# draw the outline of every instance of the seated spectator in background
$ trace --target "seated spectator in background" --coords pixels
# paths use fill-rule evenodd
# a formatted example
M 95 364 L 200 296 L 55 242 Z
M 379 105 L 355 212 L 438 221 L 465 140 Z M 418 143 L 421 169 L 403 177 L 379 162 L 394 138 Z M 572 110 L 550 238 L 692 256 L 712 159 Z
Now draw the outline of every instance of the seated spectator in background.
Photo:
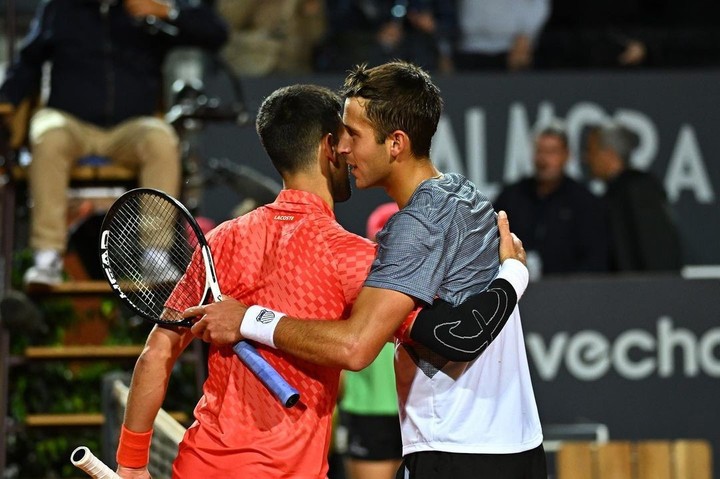
M 321 71 L 345 71 L 355 64 L 366 62 L 372 65 L 383 62 L 397 55 L 402 37 L 402 29 L 400 20 L 392 16 L 392 0 L 338 0 L 327 3 L 328 32 L 317 54 L 316 63 L 317 69 Z
M 554 0 L 551 14 L 547 24 L 539 39 L 536 66 L 540 68 L 622 68 L 648 66 L 658 61 L 659 47 L 652 33 L 652 25 L 659 21 L 659 5 L 644 4 L 641 0 L 590 0 L 579 2 L 572 0 Z
M 593 195 L 586 187 L 568 176 L 564 171 L 570 156 L 565 128 L 559 123 L 554 123 L 540 131 L 535 140 L 534 175 L 504 188 L 494 202 L 495 211 L 505 210 L 513 220 L 513 228 L 522 239 L 529 258 L 535 256 L 536 262 L 528 260 L 528 267 L 535 266 L 536 270 L 531 272 L 532 276 L 606 271 L 608 254 L 605 219 L 601 200 Z
M 452 55 L 453 46 L 457 30 L 457 15 L 454 1 L 442 0 L 414 0 L 406 2 L 396 0 L 396 5 L 402 5 L 407 4 L 403 26 L 405 34 L 403 58 L 423 67 L 428 70 L 448 73 L 453 70 Z M 393 7 L 399 14 L 403 12 L 402 7 Z
M 628 161 L 632 152 L 638 145 L 639 140 L 636 134 L 619 124 L 611 123 L 589 129 L 586 139 L 586 159 L 592 175 L 606 184 L 605 200 L 608 211 L 610 247 L 610 268 L 614 271 L 678 271 L 682 266 L 682 254 L 679 233 L 672 217 L 666 194 L 661 184 L 651 173 L 631 168 Z
M 459 30 L 454 60 L 457 71 L 483 70 L 504 70 L 515 71 L 528 69 L 533 67 L 535 42 L 548 17 L 550 10 L 550 0 L 457 0 L 458 26 Z
M 554 0 L 550 18 L 540 38 L 537 55 L 538 59 L 537 66 L 541 68 L 597 68 L 610 69 L 634 67 L 695 67 L 720 65 L 720 4 L 714 0 L 666 0 L 659 2 L 651 2 L 643 0 Z
M 278 73 L 287 74 L 300 74 L 312 71 L 314 49 L 325 33 L 326 25 L 325 0 L 219 0 L 217 4 L 218 11 L 226 20 L 230 29 L 230 39 L 223 51 L 224 58 L 238 75 L 258 76 Z
M 455 4 L 446 0 L 339 0 L 328 2 L 328 33 L 319 50 L 316 59 L 317 70 L 344 72 L 357 64 L 366 63 L 376 65 L 397 59 L 411 61 L 430 70 L 450 71 L 453 37 L 456 31 L 456 17 Z
M 341 416 L 347 431 L 347 458 L 346 462 L 349 479 L 393 479 L 402 459 L 402 442 L 394 370 L 394 343 L 387 343 L 373 362 L 361 371 L 342 371 L 342 396 L 340 404 Z M 380 204 L 368 218 L 366 232 L 368 238 L 375 241 L 376 235 L 399 209 L 395 202 Z
M 24 99 L 38 95 L 44 62 L 51 62 L 52 72 L 47 104 L 31 118 L 29 136 L 32 159 L 29 169 L 29 183 L 32 200 L 30 245 L 34 252 L 34 264 L 25 274 L 25 284 L 55 284 L 62 281 L 62 262 L 67 243 L 66 210 L 70 168 L 81 158 L 90 155 L 107 156 L 112 162 L 138 170 L 140 185 L 160 189 L 176 196 L 180 191 L 181 169 L 177 136 L 170 126 L 155 116 L 161 101 L 162 65 L 167 52 L 175 45 L 192 45 L 216 50 L 226 41 L 227 31 L 224 23 L 209 6 L 179 0 L 175 3 L 163 3 L 152 0 L 128 0 L 116 2 L 50 0 L 40 4 L 29 33 L 0 90 L 0 102 L 17 106 Z M 159 28 L 146 21 L 152 17 L 163 21 Z
M 656 30 L 657 42 L 661 45 L 660 60 L 660 66 L 685 68 L 692 67 L 720 67 L 720 3 L 715 0 L 665 0 L 656 7 L 659 12 L 659 21 Z

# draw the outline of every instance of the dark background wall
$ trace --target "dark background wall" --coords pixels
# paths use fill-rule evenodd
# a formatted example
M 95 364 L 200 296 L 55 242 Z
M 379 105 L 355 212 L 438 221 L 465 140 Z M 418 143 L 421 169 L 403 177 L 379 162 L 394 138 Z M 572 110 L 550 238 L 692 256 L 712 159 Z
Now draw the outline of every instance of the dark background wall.
M 608 426 L 611 439 L 642 439 L 705 438 L 712 441 L 716 471 L 720 462 L 720 414 L 715 406 L 720 395 L 720 279 L 690 280 L 666 276 L 580 276 L 572 278 L 546 279 L 531 284 L 521 302 L 527 349 L 541 418 L 545 424 L 601 423 Z M 463 172 L 493 197 L 503 182 L 513 180 L 530 171 L 532 129 L 554 115 L 568 122 L 574 150 L 573 175 L 588 179 L 580 157 L 580 132 L 585 124 L 608 117 L 623 120 L 640 134 L 642 142 L 633 160 L 636 166 L 653 171 L 665 184 L 682 233 L 687 265 L 720 265 L 720 219 L 720 134 L 720 72 L 654 72 L 633 74 L 585 73 L 502 75 L 460 75 L 435 78 L 445 98 L 445 114 L 433 144 L 432 157 L 442 170 Z M 201 137 L 203 154 L 249 165 L 279 182 L 260 147 L 252 126 L 209 125 Z M 363 235 L 365 218 L 386 197 L 380 190 L 356 191 L 350 201 L 337 207 L 337 217 L 346 228 Z M 307 81 L 338 88 L 342 77 L 314 76 L 243 81 L 248 108 L 254 112 L 265 96 L 279 86 Z M 225 185 L 215 185 L 205 189 L 201 213 L 219 220 L 228 216 L 243 196 Z M 220 82 L 212 88 L 224 89 Z
M 601 423 L 607 426 L 611 439 L 652 439 L 705 438 L 713 445 L 716 478 L 720 467 L 720 413 L 716 406 L 720 393 L 720 327 L 717 320 L 720 309 L 720 280 L 683 280 L 676 277 L 623 277 L 577 278 L 573 280 L 545 280 L 531 284 L 520 303 L 534 388 L 542 421 L 547 424 Z
M 681 227 L 686 265 L 720 264 L 720 249 L 712 246 L 720 243 L 720 134 L 720 71 L 684 72 L 664 72 L 620 73 L 607 72 L 502 74 L 438 76 L 434 78 L 442 91 L 445 102 L 445 113 L 433 142 L 432 160 L 444 171 L 455 171 L 465 174 L 493 199 L 503 183 L 512 181 L 531 171 L 531 143 L 533 130 L 553 116 L 565 120 L 570 131 L 573 154 L 571 174 L 587 181 L 580 143 L 582 129 L 590 123 L 607 118 L 623 121 L 640 135 L 641 143 L 632 160 L 635 166 L 652 171 L 662 180 L 671 199 L 673 211 Z M 201 155 L 203 159 L 226 158 L 236 163 L 250 166 L 275 180 L 280 181 L 261 148 L 252 125 L 242 127 L 224 124 L 208 124 L 201 137 Z M 310 82 L 337 88 L 341 83 L 341 76 L 312 76 L 308 77 L 280 77 L 242 80 L 244 95 L 250 113 L 255 112 L 264 97 L 278 87 L 293 83 Z M 337 208 L 338 219 L 351 231 L 363 234 L 365 217 L 377 204 L 387 199 L 380 190 L 355 191 L 354 198 Z M 222 185 L 212 185 L 205 190 L 202 214 L 218 220 L 227 218 L 242 196 Z M 208 94 L 232 98 L 227 80 L 219 76 L 208 81 Z

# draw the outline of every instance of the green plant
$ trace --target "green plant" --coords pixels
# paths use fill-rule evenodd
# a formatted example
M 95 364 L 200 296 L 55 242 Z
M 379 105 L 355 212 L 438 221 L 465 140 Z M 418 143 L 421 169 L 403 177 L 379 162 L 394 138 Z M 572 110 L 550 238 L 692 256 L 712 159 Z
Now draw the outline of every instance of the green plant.
M 44 479 L 79 477 L 78 470 L 69 463 L 70 454 L 76 446 L 85 445 L 98 453 L 102 448 L 100 427 L 24 427 L 23 423 L 30 413 L 98 413 L 102 411 L 102 380 L 105 375 L 119 371 L 131 372 L 134 361 L 100 361 L 96 362 L 62 361 L 27 362 L 10 369 L 8 400 L 11 425 L 7 435 L 7 467 L 3 478 Z M 48 327 L 47 331 L 31 335 L 11 334 L 11 352 L 19 358 L 28 346 L 48 346 L 64 344 L 69 329 L 78 327 L 84 321 L 100 320 L 108 325 L 106 344 L 142 344 L 151 328 L 149 324 L 133 316 L 112 296 L 99 301 L 99 307 L 80 311 L 71 300 L 66 298 L 51 298 L 36 302 Z M 186 412 L 190 416 L 197 399 L 194 371 L 190 364 L 180 362 L 173 372 L 166 409 Z M 28 265 L 29 256 L 20 254 L 15 267 Z M 14 273 L 15 280 L 23 275 Z

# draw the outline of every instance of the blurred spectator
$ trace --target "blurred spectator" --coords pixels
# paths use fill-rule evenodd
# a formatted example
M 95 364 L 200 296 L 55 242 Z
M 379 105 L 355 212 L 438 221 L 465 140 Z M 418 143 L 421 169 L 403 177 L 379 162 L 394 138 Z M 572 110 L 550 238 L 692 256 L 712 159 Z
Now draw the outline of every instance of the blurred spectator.
M 35 253 L 35 264 L 25 274 L 25 284 L 54 284 L 62 281 L 62 256 L 67 246 L 66 209 L 70 168 L 81 158 L 90 155 L 106 156 L 113 162 L 139 170 L 139 185 L 157 188 L 177 196 L 180 188 L 180 163 L 177 135 L 166 123 L 155 117 L 161 98 L 163 60 L 170 49 L 177 45 L 193 45 L 217 50 L 227 39 L 226 26 L 210 7 L 184 0 L 168 3 L 151 0 L 100 1 L 50 0 L 40 4 L 30 30 L 0 89 L 0 103 L 16 107 L 25 99 L 37 97 L 40 88 L 44 62 L 50 62 L 52 69 L 47 105 L 35 114 L 30 123 L 29 139 L 32 158 L 29 170 L 29 184 L 33 203 L 31 223 L 30 244 Z
M 551 16 L 545 29 L 540 38 L 538 49 L 538 68 L 579 68 L 678 67 L 682 68 L 720 66 L 720 4 L 713 0 L 593 0 L 579 2 L 572 0 L 554 0 Z
M 537 53 L 537 68 L 618 68 L 636 66 L 645 66 L 657 61 L 659 53 L 659 45 L 651 33 L 651 26 L 659 21 L 660 15 L 658 4 L 644 4 L 642 0 L 588 0 L 582 3 L 570 0 L 555 0 L 549 20 L 540 38 Z
M 548 17 L 550 9 L 550 0 L 458 0 L 458 23 L 459 27 L 457 44 L 454 60 L 456 69 L 460 71 L 493 69 L 515 71 L 529 69 L 533 64 L 536 39 Z
M 556 122 L 541 130 L 535 140 L 534 175 L 504 188 L 494 203 L 495 210 L 505 210 L 512 219 L 514 232 L 522 239 L 528 255 L 528 268 L 535 267 L 537 271 L 530 271 L 532 276 L 588 272 L 607 271 L 607 247 L 606 226 L 601 200 L 593 195 L 586 187 L 568 176 L 564 171 L 570 156 L 566 132 L 562 124 Z M 533 262 L 530 258 L 536 256 L 537 261 Z
M 314 48 L 326 31 L 325 0 L 219 0 L 217 4 L 219 12 L 227 21 L 230 28 L 230 39 L 223 51 L 223 56 L 238 75 L 258 76 L 277 73 L 290 74 L 307 73 L 312 70 Z
M 379 64 L 397 55 L 402 36 L 401 22 L 391 14 L 392 0 L 337 0 L 327 3 L 328 31 L 316 58 L 317 69 L 321 71 L 344 71 L 359 63 Z
M 440 0 L 411 0 L 407 2 L 396 1 L 394 8 L 398 15 L 402 13 L 405 4 L 407 4 L 405 20 L 403 24 L 405 33 L 405 59 L 421 66 L 428 70 L 447 73 L 453 71 L 452 54 L 453 45 L 457 29 L 457 14 L 454 1 Z
M 658 0 L 657 8 L 660 13 L 659 22 L 656 35 L 661 46 L 661 66 L 686 68 L 691 67 L 720 67 L 720 3 L 715 0 Z
M 402 457 L 402 445 L 394 370 L 394 344 L 387 343 L 375 360 L 366 368 L 358 372 L 344 371 L 343 376 L 342 398 L 340 404 L 341 414 L 347 430 L 347 470 L 349 479 L 393 479 L 399 467 Z M 392 215 L 398 211 L 397 203 L 392 202 L 380 205 L 369 215 L 367 223 L 367 237 L 374 241 L 377 233 L 381 230 Z
M 364 63 L 375 65 L 396 59 L 411 61 L 429 70 L 451 71 L 450 59 L 453 37 L 456 31 L 456 15 L 454 2 L 443 0 L 338 0 L 328 3 L 328 34 L 316 58 L 317 69 L 323 71 L 344 71 L 357 64 Z
M 610 266 L 612 271 L 679 271 L 682 266 L 682 254 L 679 233 L 672 217 L 666 194 L 661 184 L 651 173 L 629 167 L 629 157 L 639 142 L 638 135 L 618 124 L 609 124 L 590 128 L 586 138 L 586 159 L 592 175 L 606 184 L 605 200 L 608 209 L 610 248 Z

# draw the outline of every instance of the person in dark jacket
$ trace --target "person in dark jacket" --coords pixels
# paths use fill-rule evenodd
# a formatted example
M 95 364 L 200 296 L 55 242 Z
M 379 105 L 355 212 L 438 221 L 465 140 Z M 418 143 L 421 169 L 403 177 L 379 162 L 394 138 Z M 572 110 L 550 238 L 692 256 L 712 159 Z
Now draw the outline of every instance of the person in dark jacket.
M 607 271 L 607 239 L 604 215 L 601 200 L 595 196 L 583 185 L 566 174 L 565 168 L 570 156 L 566 131 L 561 123 L 554 122 L 539 132 L 535 140 L 534 165 L 534 175 L 507 186 L 501 191 L 494 203 L 496 211 L 505 210 L 513 220 L 513 227 L 522 238 L 529 257 L 529 268 L 533 266 L 532 276 L 595 272 Z
M 327 3 L 328 31 L 316 55 L 316 70 L 343 72 L 360 63 L 379 64 L 395 59 L 411 61 L 429 70 L 447 72 L 452 68 L 451 60 L 452 48 L 457 25 L 457 14 L 455 3 L 444 0 L 334 0 Z
M 590 127 L 586 139 L 586 160 L 593 176 L 606 184 L 605 200 L 608 212 L 610 240 L 610 268 L 614 271 L 679 271 L 682 266 L 682 248 L 678 229 L 672 215 L 665 191 L 661 184 L 651 173 L 629 167 L 629 156 L 639 143 L 638 136 L 625 127 L 618 124 L 608 124 Z
M 29 31 L 0 89 L 0 103 L 10 112 L 24 100 L 37 97 L 42 81 L 44 64 L 50 63 L 51 70 L 47 102 L 30 120 L 28 141 L 33 158 L 29 168 L 29 185 L 33 203 L 29 246 L 34 250 L 35 264 L 25 274 L 25 284 L 54 284 L 61 281 L 63 254 L 67 246 L 66 218 L 69 171 L 80 158 L 92 155 L 107 157 L 112 162 L 138 171 L 140 185 L 157 188 L 174 195 L 179 194 L 181 178 L 180 156 L 177 135 L 165 122 L 156 117 L 161 105 L 163 61 L 170 48 L 180 45 L 190 45 L 217 51 L 227 40 L 227 26 L 211 7 L 187 0 L 44 0 L 40 4 Z

